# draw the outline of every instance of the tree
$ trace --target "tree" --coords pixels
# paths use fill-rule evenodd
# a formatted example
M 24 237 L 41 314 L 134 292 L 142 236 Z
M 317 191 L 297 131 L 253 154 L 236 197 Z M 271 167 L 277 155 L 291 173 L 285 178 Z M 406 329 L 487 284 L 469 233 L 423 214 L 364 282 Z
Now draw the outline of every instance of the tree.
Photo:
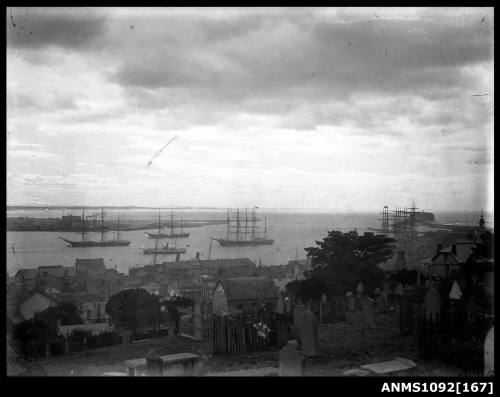
M 375 287 L 380 285 L 383 279 L 383 271 L 377 266 L 391 258 L 393 254 L 395 240 L 382 236 L 366 233 L 360 237 L 356 231 L 344 232 L 331 230 L 323 241 L 316 241 L 317 247 L 304 248 L 308 255 L 312 257 L 312 277 L 324 281 L 332 294 L 341 295 L 356 288 L 356 284 L 359 280 L 364 284 L 366 293 L 372 291 Z
M 323 281 L 315 277 L 311 277 L 303 280 L 295 280 L 286 284 L 285 286 L 287 294 L 293 296 L 293 297 L 302 299 L 303 301 L 314 300 L 319 300 L 324 293 L 328 292 L 328 285 Z
M 118 327 L 122 327 L 134 331 L 141 327 L 148 326 L 158 326 L 161 314 L 160 309 L 160 303 L 157 296 L 150 294 L 145 289 L 128 289 L 120 292 L 112 296 L 106 305 L 106 311 Z

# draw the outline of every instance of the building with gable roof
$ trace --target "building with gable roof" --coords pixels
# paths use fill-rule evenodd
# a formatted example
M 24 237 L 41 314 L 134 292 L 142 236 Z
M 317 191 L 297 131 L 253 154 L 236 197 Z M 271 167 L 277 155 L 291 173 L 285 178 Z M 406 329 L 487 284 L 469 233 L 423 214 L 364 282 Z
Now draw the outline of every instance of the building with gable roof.
M 254 311 L 258 310 L 264 305 L 268 303 L 275 307 L 279 297 L 279 291 L 272 279 L 264 277 L 242 277 L 238 278 L 228 278 L 220 279 L 216 284 L 212 293 L 212 313 L 222 312 L 245 311 Z

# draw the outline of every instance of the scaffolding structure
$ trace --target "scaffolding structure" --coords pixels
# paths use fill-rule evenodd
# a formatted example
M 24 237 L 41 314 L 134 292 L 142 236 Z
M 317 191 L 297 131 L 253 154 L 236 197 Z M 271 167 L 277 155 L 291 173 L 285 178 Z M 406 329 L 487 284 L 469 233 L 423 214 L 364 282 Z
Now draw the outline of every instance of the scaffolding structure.
M 381 214 L 382 215 L 382 219 L 378 219 L 382 221 L 382 223 L 381 232 L 383 236 L 388 237 L 389 237 L 389 212 L 388 207 L 387 205 L 383 207 L 383 210 Z

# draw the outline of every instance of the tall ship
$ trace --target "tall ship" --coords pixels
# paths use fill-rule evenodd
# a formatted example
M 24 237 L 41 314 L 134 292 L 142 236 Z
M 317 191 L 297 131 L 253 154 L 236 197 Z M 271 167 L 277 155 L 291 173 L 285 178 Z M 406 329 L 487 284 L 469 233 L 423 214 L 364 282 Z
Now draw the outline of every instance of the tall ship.
M 248 209 L 245 210 L 245 214 L 240 215 L 240 211 L 238 207 L 235 218 L 230 216 L 230 211 L 227 212 L 227 238 L 216 238 L 210 237 L 214 240 L 218 241 L 221 246 L 236 247 L 246 246 L 269 245 L 274 244 L 274 239 L 267 239 L 267 217 L 264 218 L 264 231 L 263 236 L 258 236 L 256 229 L 258 229 L 255 209 L 253 209 L 249 217 L 248 213 Z
M 161 228 L 161 223 L 159 223 L 158 233 L 144 232 L 147 236 L 148 238 L 153 239 L 178 238 L 185 238 L 189 237 L 190 233 L 183 233 L 182 228 L 182 217 L 180 220 L 180 233 L 174 233 L 174 228 L 173 211 L 171 211 L 170 229 L 170 233 L 162 233 Z
M 131 241 L 124 240 L 120 240 L 120 229 L 119 214 L 118 212 L 117 235 L 115 240 L 106 240 L 105 237 L 106 232 L 104 230 L 104 211 L 102 207 L 101 212 L 101 240 L 97 241 L 89 240 L 87 234 L 87 218 L 85 218 L 85 212 L 83 209 L 82 218 L 82 237 L 81 241 L 68 240 L 62 237 L 58 237 L 62 240 L 68 243 L 72 247 L 114 247 L 129 246 L 131 243 Z M 92 216 L 88 218 L 96 218 Z
M 155 248 L 143 248 L 143 254 L 148 255 L 155 255 L 155 259 L 157 255 L 166 255 L 181 254 L 186 252 L 186 248 L 177 248 L 175 244 L 171 244 L 167 243 L 159 248 L 158 241 L 161 237 L 158 236 L 161 235 L 161 225 L 160 212 L 159 210 L 158 219 L 158 234 L 154 238 L 156 239 Z

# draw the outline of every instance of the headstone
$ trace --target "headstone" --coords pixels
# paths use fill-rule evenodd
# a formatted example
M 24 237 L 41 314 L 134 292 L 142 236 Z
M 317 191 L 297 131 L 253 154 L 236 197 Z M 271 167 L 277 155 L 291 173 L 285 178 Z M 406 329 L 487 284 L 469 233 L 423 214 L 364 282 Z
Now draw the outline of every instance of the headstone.
M 388 280 L 384 280 L 383 282 L 382 295 L 386 308 L 388 307 L 390 302 L 389 303 L 390 287 L 390 283 Z
M 494 326 L 489 331 L 485 339 L 484 346 L 484 376 L 494 376 Z
M 453 284 L 449 294 L 450 299 L 459 300 L 460 300 L 463 295 L 463 294 L 457 281 L 453 281 Z
M 146 365 L 147 375 L 150 376 L 161 376 L 163 372 L 163 362 L 160 356 L 154 351 L 152 350 L 147 354 L 146 359 Z
M 438 291 L 431 282 L 431 287 L 427 291 L 424 298 L 424 305 L 426 316 L 426 318 L 431 318 L 436 319 L 436 317 L 440 315 L 441 307 L 441 300 L 440 295 Z
M 346 295 L 348 306 L 348 310 L 350 311 L 354 311 L 355 309 L 355 299 L 352 292 L 347 292 Z
M 280 314 L 284 314 L 285 312 L 285 300 L 283 294 L 280 294 L 279 298 L 276 305 L 276 312 Z
M 395 294 L 399 296 L 403 296 L 404 292 L 404 289 L 402 284 L 401 283 L 397 283 L 399 284 L 397 285 L 395 290 Z
M 285 297 L 285 309 L 286 313 L 291 313 L 292 311 L 292 301 L 289 297 Z
M 321 302 L 324 304 L 328 303 L 327 302 L 327 295 L 324 293 L 321 298 Z
M 303 312 L 304 312 L 305 308 L 302 304 L 297 304 L 293 309 L 293 332 L 295 340 L 296 340 L 300 343 L 301 340 L 299 323 Z
M 386 308 L 384 300 L 382 295 L 381 294 L 377 296 L 375 300 L 376 302 L 376 309 L 377 313 L 382 313 L 386 311 Z
M 202 314 L 202 310 L 200 302 L 195 302 L 193 310 L 193 320 L 194 332 L 194 336 L 196 340 L 202 340 L 203 338 L 203 333 Z
M 301 343 L 302 351 L 305 357 L 315 357 L 319 355 L 319 341 L 317 323 L 315 316 L 310 310 L 305 310 L 300 318 L 299 325 L 300 331 Z
M 375 311 L 374 309 L 375 301 L 368 296 L 364 296 L 362 301 L 363 315 L 363 330 L 368 329 L 372 329 L 376 328 Z
M 299 346 L 297 341 L 292 340 L 287 343 L 287 345 L 280 350 L 279 357 L 279 376 L 302 376 L 303 367 L 303 363 L 304 359 L 301 352 L 298 350 Z

